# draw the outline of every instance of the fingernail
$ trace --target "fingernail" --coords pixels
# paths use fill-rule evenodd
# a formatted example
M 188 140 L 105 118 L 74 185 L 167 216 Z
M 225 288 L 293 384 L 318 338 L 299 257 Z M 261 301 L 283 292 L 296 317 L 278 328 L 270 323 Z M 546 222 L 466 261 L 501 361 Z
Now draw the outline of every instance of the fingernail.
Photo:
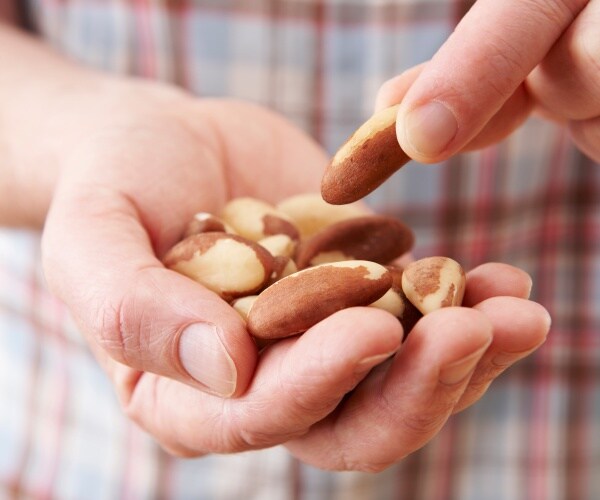
M 444 105 L 438 102 L 432 102 L 408 112 L 404 122 L 406 137 L 408 141 L 415 151 L 426 156 L 434 156 L 444 151 L 448 145 L 456 136 L 458 129 L 458 123 L 453 113 Z
M 384 361 L 394 355 L 396 351 L 393 351 L 388 353 L 367 357 L 361 360 L 358 364 L 358 368 L 365 368 L 372 367 Z
M 457 384 L 466 378 L 473 370 L 488 346 L 487 344 L 475 352 L 447 366 L 440 371 L 439 378 L 440 382 L 444 384 L 451 385 Z
M 361 375 L 365 374 L 369 371 L 375 366 L 380 364 L 388 359 L 396 353 L 396 350 L 388 353 L 366 357 L 359 362 L 356 367 L 355 372 L 356 375 Z
M 219 337 L 217 328 L 213 324 L 203 323 L 195 323 L 186 327 L 182 333 L 179 342 L 179 352 L 180 360 L 187 373 L 207 388 L 209 392 L 226 397 L 234 393 L 236 385 L 237 372 L 232 359 L 226 350 Z
M 374 356 L 370 356 L 361 360 L 355 367 L 354 374 L 358 376 L 363 376 L 373 368 L 378 365 L 391 358 L 397 351 L 393 351 L 385 354 L 377 354 Z
M 504 368 L 511 364 L 515 361 L 526 355 L 530 351 L 526 351 L 528 352 L 518 353 L 502 352 L 497 354 L 491 361 L 491 364 L 499 368 Z

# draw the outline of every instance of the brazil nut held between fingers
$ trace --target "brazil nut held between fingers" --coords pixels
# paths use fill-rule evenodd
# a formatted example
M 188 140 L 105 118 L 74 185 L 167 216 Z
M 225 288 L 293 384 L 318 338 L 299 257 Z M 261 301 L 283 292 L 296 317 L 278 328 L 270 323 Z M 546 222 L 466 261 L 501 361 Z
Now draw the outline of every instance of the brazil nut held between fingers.
M 347 204 L 361 199 L 371 192 L 386 180 L 396 171 L 409 161 L 410 157 L 401 149 L 396 136 L 396 118 L 398 111 L 397 105 L 382 110 L 376 113 L 358 128 L 350 138 L 341 147 L 337 152 L 326 169 L 322 179 L 321 193 L 324 200 L 332 204 Z

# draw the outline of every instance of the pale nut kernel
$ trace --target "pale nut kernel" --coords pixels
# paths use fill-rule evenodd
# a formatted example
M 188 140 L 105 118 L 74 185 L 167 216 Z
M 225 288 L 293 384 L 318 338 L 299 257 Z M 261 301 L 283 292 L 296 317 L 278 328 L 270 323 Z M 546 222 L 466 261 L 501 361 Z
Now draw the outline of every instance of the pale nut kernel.
M 397 316 L 401 323 L 406 336 L 411 331 L 416 323 L 423 315 L 408 299 L 402 289 L 402 282 L 403 268 L 396 265 L 387 265 L 386 267 L 391 274 L 392 278 L 392 285 L 391 290 L 398 294 L 398 298 L 403 304 L 402 310 Z
M 297 242 L 285 234 L 277 234 L 275 235 L 269 236 L 259 240 L 258 243 L 265 248 L 275 257 L 286 257 L 291 258 L 295 252 Z
M 302 239 L 308 238 L 324 228 L 330 225 L 343 220 L 368 214 L 367 208 L 360 203 L 356 203 L 345 205 L 333 205 L 325 202 L 319 193 L 305 193 L 286 198 L 275 206 L 279 211 L 285 213 L 294 222 L 300 233 Z
M 396 117 L 398 110 L 398 104 L 378 112 L 361 125 L 337 152 L 326 169 L 322 179 L 321 192 L 323 199 L 329 203 L 339 205 L 354 202 L 364 197 L 378 187 L 396 171 L 410 160 L 409 156 L 400 148 L 396 135 Z
M 236 312 L 246 321 L 250 310 L 252 306 L 257 299 L 258 295 L 251 295 L 247 296 L 241 297 L 232 301 L 231 305 Z
M 373 307 L 384 310 L 390 313 L 394 316 L 400 318 L 403 313 L 405 308 L 405 304 L 402 298 L 398 292 L 394 289 L 390 288 L 383 296 L 376 301 L 370 304 L 370 307 Z
M 297 249 L 295 259 L 299 269 L 323 263 L 347 260 L 367 260 L 383 264 L 387 264 L 409 251 L 414 245 L 414 233 L 407 225 L 392 217 L 380 215 L 369 215 L 344 220 L 328 226 L 310 238 L 300 242 Z
M 163 260 L 165 266 L 191 278 L 220 295 L 223 299 L 228 300 L 241 296 L 253 294 L 262 289 L 270 277 L 273 269 L 273 258 L 269 252 L 261 246 L 241 236 L 215 232 L 209 232 L 191 236 L 175 245 L 166 255 Z
M 220 218 L 208 212 L 197 212 L 187 225 L 184 232 L 182 239 L 184 239 L 195 234 L 199 234 L 207 232 L 223 232 L 235 234 L 233 228 Z
M 256 295 L 251 295 L 249 296 L 241 297 L 233 301 L 231 305 L 246 323 L 249 312 L 251 309 L 258 296 Z M 261 339 L 254 338 L 255 342 L 259 350 L 261 350 L 275 342 L 271 340 Z
M 288 216 L 279 211 L 273 206 L 263 201 L 248 197 L 242 197 L 233 199 L 226 204 L 221 214 L 221 218 L 226 222 L 231 225 L 238 234 L 254 241 L 258 241 L 268 236 L 279 234 L 284 234 L 288 236 L 293 240 L 299 240 L 299 233 L 297 228 Z
M 274 258 L 273 270 L 267 286 L 282 278 L 297 271 L 297 267 L 292 257 L 294 254 L 296 246 L 296 241 L 292 240 L 289 236 L 283 234 L 279 234 L 260 239 L 258 243 L 269 251 Z
M 283 338 L 301 333 L 332 314 L 346 308 L 356 306 L 367 306 L 382 296 L 391 286 L 392 277 L 385 267 L 373 262 L 357 260 L 325 264 L 305 269 L 281 279 L 260 293 L 249 313 L 247 325 L 249 332 L 256 337 L 266 339 Z
M 405 336 L 410 332 L 416 323 L 423 315 L 407 298 L 401 287 L 401 279 L 403 270 L 395 266 L 386 266 L 392 277 L 392 286 L 385 295 L 369 306 L 374 307 L 387 311 L 398 318 L 403 327 Z
M 435 256 L 421 259 L 410 263 L 404 270 L 402 276 L 402 289 L 411 303 L 425 315 L 440 308 L 461 305 L 464 294 L 466 282 L 466 277 L 463 269 L 459 263 L 448 257 Z

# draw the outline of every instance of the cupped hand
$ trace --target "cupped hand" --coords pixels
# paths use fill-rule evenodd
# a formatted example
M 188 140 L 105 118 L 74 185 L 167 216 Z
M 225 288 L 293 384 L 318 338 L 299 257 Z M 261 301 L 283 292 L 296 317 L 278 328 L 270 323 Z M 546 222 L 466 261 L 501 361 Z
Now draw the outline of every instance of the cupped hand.
M 185 224 L 196 211 L 217 212 L 229 198 L 245 195 L 273 201 L 300 192 L 317 191 L 326 157 L 319 147 L 280 117 L 252 105 L 229 101 L 198 100 L 178 92 L 141 84 L 134 84 L 81 114 L 79 106 L 65 110 L 63 124 L 80 127 L 79 140 L 65 148 L 57 160 L 62 167 L 43 235 L 44 266 L 50 288 L 67 304 L 96 356 L 111 377 L 125 412 L 171 452 L 186 456 L 234 452 L 286 443 L 292 452 L 306 462 L 328 469 L 379 470 L 420 447 L 436 434 L 450 414 L 472 404 L 504 368 L 542 344 L 550 324 L 544 308 L 526 299 L 532 282 L 526 274 L 509 266 L 488 264 L 469 272 L 465 307 L 439 311 L 421 320 L 404 343 L 401 324 L 388 313 L 370 308 L 351 308 L 329 317 L 299 337 L 284 339 L 259 353 L 238 314 L 214 293 L 161 265 L 160 257 L 178 240 Z
M 180 239 L 185 225 L 198 210 L 218 213 L 228 199 L 244 194 L 267 200 L 301 191 L 313 191 L 325 158 L 320 148 L 281 118 L 251 105 L 226 101 L 201 101 L 174 90 L 153 85 L 130 84 L 104 100 L 106 109 L 93 108 L 94 116 L 71 120 L 87 132 L 60 157 L 61 171 L 43 234 L 44 269 L 51 288 L 71 309 L 76 320 L 93 342 L 117 361 L 135 369 L 163 375 L 223 396 L 239 395 L 247 387 L 257 360 L 256 348 L 237 313 L 213 293 L 182 276 L 164 268 L 159 258 Z
M 385 83 L 379 91 L 377 106 L 382 107 L 401 102 L 397 122 L 397 135 L 401 146 L 412 158 L 425 163 L 441 161 L 462 150 L 476 149 L 498 141 L 512 132 L 534 111 L 565 124 L 579 148 L 596 161 L 600 161 L 600 44 L 598 34 L 600 19 L 600 0 L 478 0 L 461 21 L 452 34 L 430 61 L 407 71 Z

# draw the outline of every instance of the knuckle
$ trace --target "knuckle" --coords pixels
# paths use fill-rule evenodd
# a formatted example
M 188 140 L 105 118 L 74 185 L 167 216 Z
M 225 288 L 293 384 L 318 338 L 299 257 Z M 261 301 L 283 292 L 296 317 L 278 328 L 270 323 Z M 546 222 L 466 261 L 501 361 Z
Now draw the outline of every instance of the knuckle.
M 382 414 L 395 415 L 393 429 L 393 433 L 388 436 L 386 441 L 398 440 L 402 442 L 402 446 L 405 451 L 405 455 L 419 448 L 429 441 L 443 426 L 453 411 L 457 399 L 456 394 L 443 394 L 434 393 L 429 397 L 427 402 L 416 403 L 411 409 L 399 415 L 397 405 L 386 398 L 382 398 Z
M 433 436 L 443 425 L 445 422 L 454 405 L 452 405 L 442 411 L 428 411 L 421 413 L 412 413 L 405 416 L 400 422 L 407 432 L 412 436 L 414 441 L 421 443 L 423 443 Z
M 283 442 L 283 438 L 279 439 L 270 432 L 256 429 L 241 429 L 237 438 L 231 441 L 231 446 L 234 451 L 241 451 L 252 450 L 265 448 Z
M 434 436 L 441 428 L 452 413 L 456 400 L 455 395 L 433 394 L 429 403 L 420 408 L 418 406 L 411 411 L 403 415 L 399 420 L 399 424 L 416 448 L 421 446 Z
M 305 417 L 308 416 L 321 417 L 322 413 L 332 409 L 339 403 L 341 397 L 337 394 L 328 396 L 314 390 L 315 385 L 303 383 L 295 385 L 289 388 L 288 395 L 290 399 L 290 405 L 294 412 Z
M 120 362 L 128 364 L 127 353 L 133 346 L 133 335 L 125 330 L 123 317 L 125 308 L 123 299 L 106 299 L 98 309 L 98 313 L 95 316 L 96 319 L 92 325 L 91 332 L 99 346 L 103 348 L 111 357 Z
M 580 10 L 588 2 L 581 0 L 545 0 L 541 2 L 537 1 L 533 2 L 531 8 L 542 14 L 546 18 L 548 22 L 559 26 L 564 24 L 566 18 L 574 18 Z
M 224 436 L 219 448 L 231 452 L 239 452 L 260 449 L 280 444 L 305 434 L 309 430 L 304 426 L 300 425 L 295 421 L 283 415 L 274 415 L 274 409 L 280 405 L 274 400 L 265 400 L 265 401 L 236 405 L 235 411 L 226 411 L 220 422 L 225 423 L 219 435 Z M 271 418 L 256 418 L 265 415 L 271 415 Z
M 484 79 L 486 89 L 491 89 L 500 99 L 505 99 L 514 92 L 514 79 L 515 75 L 521 75 L 525 77 L 528 71 L 526 63 L 523 59 L 521 51 L 509 40 L 497 38 L 487 43 L 491 45 L 487 62 L 491 67 L 491 71 L 486 72 Z
M 360 376 L 337 377 L 332 374 L 339 372 L 337 365 L 339 359 L 324 350 L 317 349 L 305 357 L 300 370 L 291 368 L 283 373 L 278 381 L 278 393 L 285 396 L 285 404 L 288 414 L 295 415 L 304 420 L 308 418 L 319 419 L 332 410 L 340 401 L 343 395 L 351 391 L 359 380 Z
M 395 463 L 395 461 L 377 462 L 355 461 L 357 462 L 345 461 L 342 470 L 360 472 L 374 474 L 381 473 Z
M 173 332 L 164 332 L 158 329 L 151 305 L 152 296 L 155 292 L 155 286 L 151 276 L 142 277 L 138 274 L 131 281 L 131 285 L 121 292 L 109 298 L 92 300 L 89 302 L 101 304 L 96 309 L 95 319 L 92 325 L 92 333 L 98 344 L 112 357 L 116 360 L 134 368 L 144 369 L 148 365 L 146 357 L 151 353 L 156 351 L 154 344 L 162 342 L 162 335 Z M 163 348 L 169 347 L 167 343 Z
M 476 397 L 478 399 L 483 395 L 492 383 L 494 378 L 498 374 L 491 376 L 482 378 L 475 381 L 469 384 L 465 391 L 465 394 L 469 393 L 472 397 Z
M 579 34 L 573 40 L 573 51 L 578 59 L 577 63 L 578 67 L 583 69 L 589 78 L 589 84 L 593 86 L 595 90 L 600 89 L 600 58 L 600 39 L 597 35 L 597 26 L 581 29 Z
M 261 449 L 281 444 L 304 435 L 308 429 L 304 429 L 291 431 L 285 431 L 281 429 L 247 428 L 240 428 L 235 435 L 230 434 L 226 448 L 231 451 L 236 452 Z
M 479 400 L 484 394 L 486 392 L 492 381 L 491 380 L 486 383 L 482 383 L 472 386 L 467 387 L 460 400 L 454 408 L 452 413 L 455 414 L 460 412 L 467 408 Z

